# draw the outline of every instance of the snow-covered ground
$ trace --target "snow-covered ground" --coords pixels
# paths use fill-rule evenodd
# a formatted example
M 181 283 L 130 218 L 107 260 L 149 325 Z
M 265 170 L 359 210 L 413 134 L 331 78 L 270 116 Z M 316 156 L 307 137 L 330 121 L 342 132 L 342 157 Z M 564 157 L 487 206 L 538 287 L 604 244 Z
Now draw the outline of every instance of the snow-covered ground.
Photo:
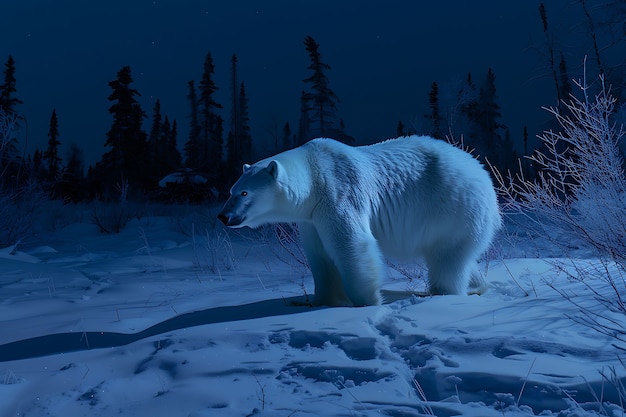
M 200 221 L 191 216 L 147 217 L 129 222 L 120 234 L 104 235 L 87 219 L 41 234 L 24 245 L 0 249 L 0 416 L 395 416 L 548 416 L 625 415 L 619 396 L 610 380 L 615 373 L 619 381 L 626 381 L 616 340 L 574 320 L 582 312 L 552 286 L 592 309 L 599 307 L 583 283 L 570 281 L 557 266 L 559 252 L 536 241 L 498 239 L 490 261 L 481 265 L 492 288 L 482 296 L 409 297 L 407 290 L 424 290 L 420 267 L 407 265 L 391 268 L 384 286 L 387 304 L 362 308 L 315 308 L 304 306 L 307 293 L 313 293 L 313 281 L 296 259 L 264 232 L 243 231 L 238 233 L 210 226 L 210 212 Z M 626 326 L 625 317 L 606 313 L 620 325 Z M 598 262 L 593 259 L 585 259 L 590 267 Z

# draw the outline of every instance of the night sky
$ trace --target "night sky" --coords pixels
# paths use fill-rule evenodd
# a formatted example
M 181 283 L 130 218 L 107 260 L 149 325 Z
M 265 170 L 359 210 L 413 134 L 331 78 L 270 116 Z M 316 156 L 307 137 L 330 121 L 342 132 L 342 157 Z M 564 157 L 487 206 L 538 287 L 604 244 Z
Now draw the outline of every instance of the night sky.
M 143 109 L 148 115 L 144 126 L 148 132 L 155 99 L 161 99 L 162 113 L 178 121 L 180 149 L 188 137 L 187 80 L 199 81 L 206 52 L 211 51 L 216 65 L 217 101 L 225 105 L 221 114 L 228 124 L 230 101 L 230 57 L 235 52 L 239 59 L 239 80 L 246 83 L 253 139 L 263 154 L 287 121 L 297 131 L 300 95 L 309 62 L 302 40 L 309 34 L 319 43 L 322 59 L 333 67 L 328 74 L 331 87 L 340 98 L 339 111 L 348 132 L 362 145 L 393 136 L 398 119 L 419 130 L 424 124 L 424 114 L 428 112 L 428 92 L 433 81 L 437 81 L 445 94 L 470 71 L 478 85 L 490 66 L 494 70 L 503 123 L 510 127 L 514 140 L 521 141 L 522 125 L 528 125 L 532 136 L 539 133 L 549 117 L 540 107 L 555 104 L 555 95 L 540 49 L 546 45 L 536 1 L 356 1 L 322 0 L 308 3 L 290 0 L 262 1 L 139 0 L 75 1 L 69 0 L 4 0 L 0 6 L 0 61 L 3 65 L 10 54 L 16 59 L 17 97 L 24 102 L 17 110 L 26 117 L 27 125 L 19 138 L 30 154 L 35 147 L 45 150 L 50 114 L 55 107 L 59 120 L 63 156 L 73 141 L 83 147 L 87 164 L 94 164 L 105 150 L 105 135 L 111 123 L 108 81 L 115 80 L 118 69 L 130 64 Z M 566 0 L 547 0 L 546 5 L 553 26 L 567 28 L 566 18 L 574 6 Z M 568 56 L 578 66 L 583 57 Z

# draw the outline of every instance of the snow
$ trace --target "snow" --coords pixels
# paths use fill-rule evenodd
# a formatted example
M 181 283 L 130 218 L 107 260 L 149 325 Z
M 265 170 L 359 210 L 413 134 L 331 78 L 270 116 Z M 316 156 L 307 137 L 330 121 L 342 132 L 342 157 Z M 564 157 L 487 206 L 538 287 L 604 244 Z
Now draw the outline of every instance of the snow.
M 177 172 L 172 173 L 167 175 L 159 181 L 159 187 L 166 188 L 170 184 L 205 184 L 208 182 L 207 178 L 199 174 L 193 173 L 193 171 L 189 169 L 185 169 L 185 170 Z
M 315 308 L 306 306 L 306 296 L 314 291 L 312 279 L 265 231 L 229 231 L 211 222 L 212 215 L 208 210 L 197 217 L 205 219 L 204 226 L 189 217 L 153 216 L 130 221 L 119 234 L 103 235 L 87 219 L 38 236 L 35 242 L 0 249 L 0 416 L 18 416 L 272 416 L 551 416 L 624 415 L 616 389 L 601 373 L 626 378 L 618 341 L 575 320 L 580 309 L 559 292 L 576 296 L 579 303 L 594 306 L 586 284 L 566 278 L 556 250 L 539 241 L 499 237 L 490 260 L 481 265 L 491 289 L 482 296 L 413 297 L 407 290 L 424 290 L 421 280 L 410 281 L 391 267 L 384 285 L 387 304 L 361 308 Z M 575 252 L 591 268 L 599 262 L 581 251 Z M 624 317 L 607 312 L 618 324 L 626 325 Z M 532 257 L 537 253 L 549 254 L 550 258 Z

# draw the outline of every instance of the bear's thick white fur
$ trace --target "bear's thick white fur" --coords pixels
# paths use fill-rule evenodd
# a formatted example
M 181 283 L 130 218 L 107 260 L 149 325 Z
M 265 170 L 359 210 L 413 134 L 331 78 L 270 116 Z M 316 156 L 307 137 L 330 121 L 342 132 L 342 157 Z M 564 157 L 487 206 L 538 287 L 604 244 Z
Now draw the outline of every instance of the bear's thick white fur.
M 380 284 L 385 272 L 383 255 L 402 260 L 424 259 L 428 268 L 429 292 L 433 294 L 466 294 L 470 288 L 478 292 L 485 290 L 485 283 L 477 269 L 477 260 L 487 249 L 502 221 L 492 181 L 483 166 L 469 154 L 443 141 L 423 136 L 414 136 L 390 140 L 369 146 L 352 147 L 330 139 L 315 139 L 299 147 L 244 167 L 244 173 L 231 189 L 231 196 L 218 217 L 229 227 L 256 227 L 266 223 L 297 222 L 315 284 L 315 305 L 375 305 L 381 303 Z

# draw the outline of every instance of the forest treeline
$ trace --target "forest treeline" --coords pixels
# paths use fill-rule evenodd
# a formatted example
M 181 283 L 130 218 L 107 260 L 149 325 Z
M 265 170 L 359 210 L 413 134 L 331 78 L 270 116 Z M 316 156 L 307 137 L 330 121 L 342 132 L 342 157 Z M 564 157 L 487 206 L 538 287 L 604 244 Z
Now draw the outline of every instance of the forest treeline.
M 245 82 L 239 82 L 237 68 L 238 58 L 234 54 L 231 59 L 231 106 L 228 121 L 222 115 L 223 105 L 214 99 L 218 88 L 214 80 L 215 67 L 211 53 L 207 52 L 199 81 L 191 80 L 187 83 L 187 99 L 189 107 L 189 134 L 181 147 L 178 135 L 178 122 L 161 113 L 161 102 L 157 99 L 149 117 L 139 103 L 140 92 L 134 89 L 131 66 L 125 66 L 117 72 L 117 77 L 108 83 L 112 93 L 107 97 L 111 104 L 108 110 L 113 120 L 105 140 L 106 151 L 99 161 L 85 169 L 82 150 L 77 144 L 71 144 L 66 160 L 59 155 L 60 131 L 56 109 L 52 109 L 49 124 L 47 149 L 35 149 L 34 153 L 24 158 L 17 141 L 17 134 L 24 120 L 17 109 L 22 102 L 17 96 L 16 63 L 11 55 L 5 63 L 4 82 L 0 87 L 0 129 L 6 133 L 0 140 L 1 184 L 3 188 L 14 188 L 34 181 L 45 187 L 51 197 L 72 201 L 114 198 L 121 188 L 153 199 L 198 201 L 221 198 L 240 174 L 242 165 L 258 158 L 251 133 Z M 289 123 L 284 123 L 283 136 L 277 152 L 300 145 L 315 137 L 324 136 L 354 144 L 356 140 L 345 133 L 343 123 L 338 117 L 338 98 L 330 88 L 327 72 L 331 67 L 322 60 L 318 42 L 308 35 L 303 42 L 312 63 L 307 67 L 311 74 L 303 80 L 306 86 L 301 95 L 301 114 L 297 132 L 293 134 Z
M 232 55 L 230 66 L 230 109 L 226 119 L 224 105 L 216 101 L 215 66 L 212 55 L 207 52 L 199 80 L 189 80 L 186 87 L 188 136 L 181 139 L 178 134 L 178 122 L 161 113 L 161 102 L 157 99 L 149 116 L 139 103 L 140 92 L 133 88 L 132 68 L 128 65 L 119 70 L 115 79 L 109 82 L 111 126 L 104 136 L 105 153 L 93 166 L 85 167 L 83 153 L 79 145 L 71 143 L 65 159 L 59 154 L 62 126 L 55 109 L 51 109 L 47 147 L 25 156 L 16 138 L 24 120 L 19 111 L 20 100 L 17 88 L 16 63 L 10 55 L 5 64 L 3 83 L 0 87 L 0 188 L 14 190 L 26 184 L 38 183 L 53 198 L 74 201 L 114 198 L 122 189 L 134 195 L 165 201 L 200 201 L 223 198 L 240 173 L 242 164 L 253 162 L 263 156 L 251 133 L 246 84 L 239 80 L 237 55 Z M 520 154 L 530 155 L 528 131 L 513 132 L 502 123 L 494 70 L 489 68 L 478 77 L 470 73 L 443 100 L 439 81 L 433 81 L 428 96 L 423 99 L 428 110 L 421 121 L 398 121 L 394 131 L 391 125 L 389 137 L 416 134 L 426 134 L 443 140 L 452 138 L 503 172 L 522 170 L 526 179 L 537 175 L 526 160 L 519 161 Z M 300 116 L 295 130 L 287 121 L 283 124 L 282 140 L 275 140 L 273 152 L 279 152 L 302 144 L 315 137 L 330 137 L 351 145 L 359 144 L 349 134 L 339 113 L 339 99 L 331 87 L 329 76 L 331 66 L 325 62 L 315 39 L 307 35 L 303 42 L 310 61 L 300 97 Z M 551 31 L 545 7 L 541 4 L 539 14 L 546 39 L 542 51 L 546 58 L 549 75 L 554 81 L 556 99 L 563 101 L 572 93 L 571 77 L 563 51 L 557 49 L 556 35 Z M 589 28 L 595 42 L 594 67 L 600 74 L 607 74 L 609 81 L 618 87 L 618 98 L 625 79 L 623 71 L 612 71 L 605 67 L 602 55 L 605 48 L 597 44 L 598 25 Z

